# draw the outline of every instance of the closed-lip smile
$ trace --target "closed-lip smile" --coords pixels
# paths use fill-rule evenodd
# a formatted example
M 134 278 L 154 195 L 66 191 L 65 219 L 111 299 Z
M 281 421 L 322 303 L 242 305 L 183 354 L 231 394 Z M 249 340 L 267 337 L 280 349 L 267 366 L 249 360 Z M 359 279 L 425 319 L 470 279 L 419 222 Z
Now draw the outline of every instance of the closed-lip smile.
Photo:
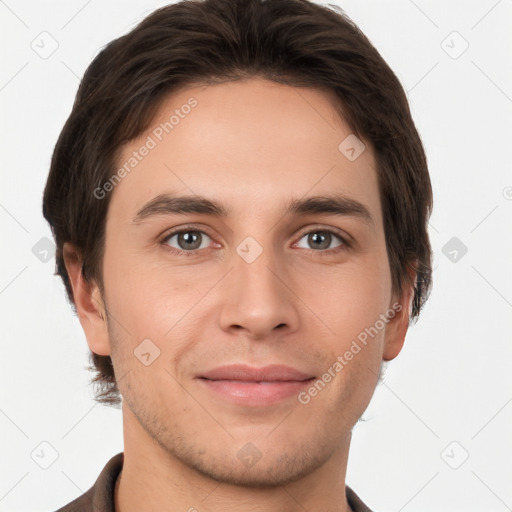
M 212 393 L 239 405 L 258 407 L 274 404 L 297 394 L 315 378 L 314 376 L 288 366 L 279 364 L 273 364 L 258 368 L 242 364 L 232 364 L 218 367 L 200 374 L 195 378 Z

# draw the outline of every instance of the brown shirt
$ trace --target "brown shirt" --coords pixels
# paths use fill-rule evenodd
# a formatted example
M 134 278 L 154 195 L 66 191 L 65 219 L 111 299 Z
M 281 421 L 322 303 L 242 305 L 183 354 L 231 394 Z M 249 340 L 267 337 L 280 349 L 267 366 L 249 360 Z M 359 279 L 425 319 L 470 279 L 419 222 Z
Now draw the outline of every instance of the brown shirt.
M 121 452 L 111 458 L 105 466 L 94 484 L 89 490 L 82 495 L 63 507 L 55 512 L 115 512 L 114 499 L 114 491 L 117 478 L 122 468 L 124 456 L 123 452 Z M 372 512 L 360 499 L 350 487 L 346 486 L 347 499 L 353 511 L 354 512 Z

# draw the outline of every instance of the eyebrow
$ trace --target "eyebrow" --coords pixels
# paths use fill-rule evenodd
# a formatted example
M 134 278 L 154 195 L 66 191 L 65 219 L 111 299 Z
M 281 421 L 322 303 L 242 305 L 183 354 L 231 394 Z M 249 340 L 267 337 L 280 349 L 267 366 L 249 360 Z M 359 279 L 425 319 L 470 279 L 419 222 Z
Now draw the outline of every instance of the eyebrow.
M 138 223 L 152 216 L 171 214 L 180 215 L 191 213 L 203 214 L 221 218 L 229 217 L 230 209 L 218 202 L 196 195 L 179 196 L 168 194 L 162 194 L 147 202 L 138 212 L 133 219 L 133 223 Z M 328 214 L 353 217 L 359 219 L 371 227 L 375 227 L 375 222 L 368 208 L 360 202 L 340 194 L 308 197 L 304 199 L 293 199 L 285 209 L 284 216 L 288 215 L 303 216 L 309 214 Z

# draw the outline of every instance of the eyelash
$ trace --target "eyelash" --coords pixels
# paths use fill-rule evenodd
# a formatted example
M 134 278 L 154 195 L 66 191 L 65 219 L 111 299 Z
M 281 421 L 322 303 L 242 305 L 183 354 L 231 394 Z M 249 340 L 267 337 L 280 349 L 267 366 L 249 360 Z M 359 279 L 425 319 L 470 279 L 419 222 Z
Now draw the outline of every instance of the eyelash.
M 335 231 L 329 229 L 315 228 L 308 231 L 301 233 L 298 240 L 301 240 L 305 236 L 314 233 L 328 233 L 333 235 L 339 239 L 342 243 L 341 245 L 332 249 L 321 250 L 305 249 L 309 252 L 319 256 L 327 256 L 348 250 L 352 247 L 348 240 Z M 196 249 L 187 251 L 168 246 L 168 242 L 174 235 L 178 235 L 182 233 L 193 232 L 204 234 L 211 238 L 205 231 L 191 227 L 184 227 L 166 234 L 160 243 L 166 247 L 169 251 L 178 256 L 192 257 L 197 255 L 199 251 L 204 249 Z

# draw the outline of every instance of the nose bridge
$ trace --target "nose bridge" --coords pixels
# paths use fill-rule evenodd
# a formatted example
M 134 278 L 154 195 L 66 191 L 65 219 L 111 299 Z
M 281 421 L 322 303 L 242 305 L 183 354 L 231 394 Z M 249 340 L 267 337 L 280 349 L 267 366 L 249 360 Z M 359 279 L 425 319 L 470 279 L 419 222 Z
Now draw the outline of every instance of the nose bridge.
M 263 235 L 258 236 L 262 243 L 255 238 L 251 236 L 246 237 L 236 248 L 236 254 L 234 261 L 236 279 L 240 282 L 242 295 L 246 291 L 257 300 L 266 298 L 269 305 L 274 301 L 281 300 L 285 300 L 282 289 L 283 285 L 276 276 L 280 271 L 281 263 L 272 242 L 271 237 L 267 234 L 262 241 Z
M 293 296 L 284 284 L 286 281 L 285 268 L 272 242 L 271 238 L 268 234 L 259 236 L 261 243 L 254 237 L 248 236 L 239 243 L 233 255 L 233 269 L 230 274 L 228 298 L 224 305 L 221 316 L 221 321 L 225 329 L 235 326 L 245 328 L 253 337 L 263 337 L 271 332 L 277 326 L 283 324 L 295 330 L 298 320 L 298 315 L 293 302 Z

